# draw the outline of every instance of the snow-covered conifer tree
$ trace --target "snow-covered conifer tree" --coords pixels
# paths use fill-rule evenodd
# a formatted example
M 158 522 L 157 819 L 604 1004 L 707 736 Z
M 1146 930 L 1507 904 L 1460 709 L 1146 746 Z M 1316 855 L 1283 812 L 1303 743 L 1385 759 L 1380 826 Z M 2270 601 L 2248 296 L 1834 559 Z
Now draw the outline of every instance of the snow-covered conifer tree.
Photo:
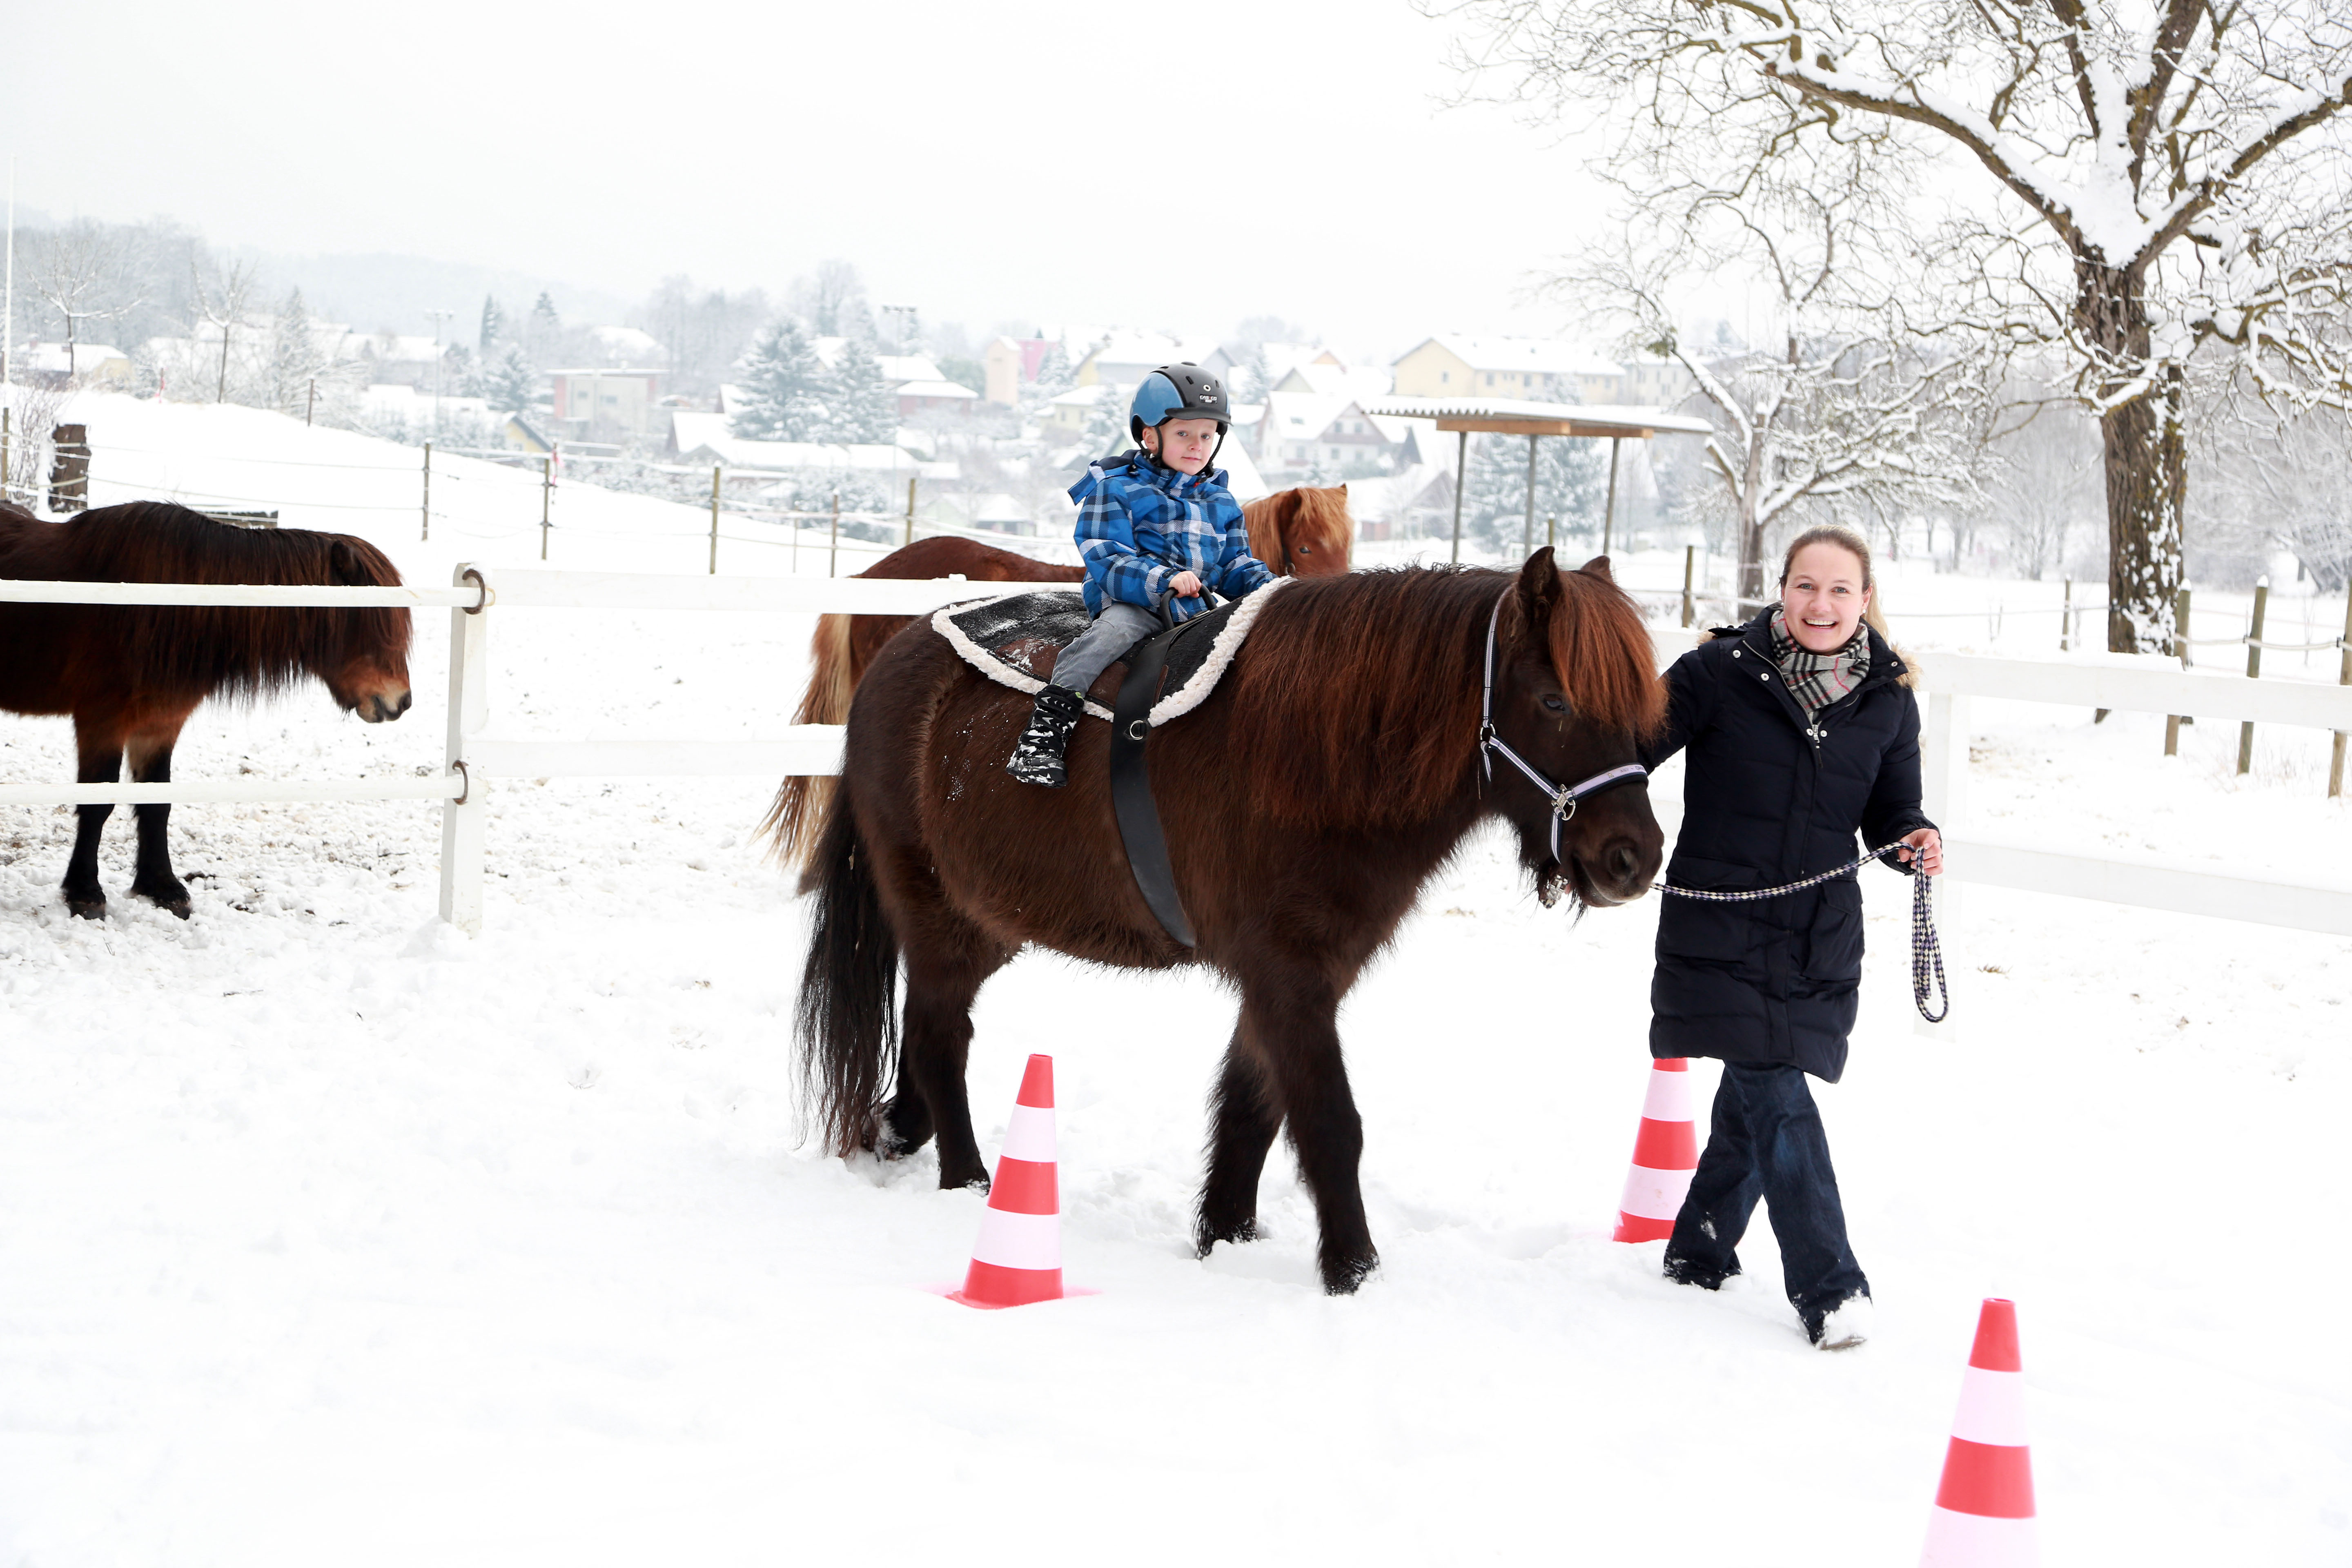
M 481 371 L 482 395 L 493 409 L 516 413 L 527 412 L 540 400 L 541 378 L 518 345 L 510 343 L 496 355 L 486 359 Z
M 504 313 L 494 296 L 486 295 L 481 315 L 478 344 L 478 350 L 487 363 L 495 347 L 505 337 L 506 328 Z
M 837 361 L 824 378 L 824 412 L 819 439 L 849 443 L 887 444 L 894 440 L 898 424 L 897 395 L 884 378 L 870 342 L 859 335 L 847 338 Z
M 761 329 L 740 362 L 742 403 L 730 418 L 730 430 L 740 438 L 765 441 L 803 441 L 826 439 L 816 431 L 824 424 L 827 395 L 826 374 L 798 322 L 787 318 Z

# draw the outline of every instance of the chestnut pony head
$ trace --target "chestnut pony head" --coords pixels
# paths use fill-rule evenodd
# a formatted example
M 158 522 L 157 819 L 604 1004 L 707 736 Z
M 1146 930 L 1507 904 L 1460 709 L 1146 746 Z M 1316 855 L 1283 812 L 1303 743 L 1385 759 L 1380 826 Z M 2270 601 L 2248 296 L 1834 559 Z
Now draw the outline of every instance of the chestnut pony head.
M 1349 570 L 1354 527 L 1344 485 L 1327 488 L 1297 487 L 1246 503 L 1243 509 L 1252 553 L 1278 575 L 1313 577 L 1338 575 Z

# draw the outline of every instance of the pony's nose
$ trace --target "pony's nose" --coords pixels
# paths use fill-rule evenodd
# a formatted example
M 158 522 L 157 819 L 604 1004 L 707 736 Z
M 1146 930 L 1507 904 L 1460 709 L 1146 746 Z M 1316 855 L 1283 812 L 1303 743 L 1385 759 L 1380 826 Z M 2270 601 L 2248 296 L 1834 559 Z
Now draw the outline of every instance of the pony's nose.
M 1639 876 L 1640 856 L 1631 840 L 1620 838 L 1607 855 L 1607 868 L 1616 884 L 1622 887 L 1630 887 Z

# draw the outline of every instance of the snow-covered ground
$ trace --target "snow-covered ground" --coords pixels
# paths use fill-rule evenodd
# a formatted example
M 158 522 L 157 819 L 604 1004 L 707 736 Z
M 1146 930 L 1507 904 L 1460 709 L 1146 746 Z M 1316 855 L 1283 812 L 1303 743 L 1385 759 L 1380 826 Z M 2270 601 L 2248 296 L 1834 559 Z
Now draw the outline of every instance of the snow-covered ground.
M 971 1079 L 984 1148 L 1001 1134 L 1027 1052 L 1056 1057 L 1067 1275 L 1102 1294 L 1005 1313 L 971 1313 L 921 1289 L 960 1277 L 982 1200 L 933 1190 L 928 1156 L 884 1173 L 817 1158 L 796 1140 L 787 1029 L 803 934 L 789 885 L 751 842 L 765 782 L 559 780 L 493 791 L 487 931 L 467 941 L 435 922 L 436 813 L 412 805 L 180 808 L 174 846 L 196 906 L 184 924 L 129 899 L 128 823 L 108 837 L 109 922 L 72 921 L 58 899 L 70 813 L 0 812 L 0 1564 L 815 1562 L 866 1554 L 1105 1562 L 1906 1562 L 1917 1553 L 1979 1297 L 2019 1300 L 2044 1547 L 2049 1562 L 2339 1563 L 2352 1557 L 2352 1363 L 2340 1331 L 2352 1269 L 2317 1246 L 2341 1198 L 2352 942 L 1982 888 L 1948 943 L 1963 1037 L 1933 1045 L 1911 1032 L 1901 880 L 1866 877 L 1874 953 L 1848 1079 L 1821 1090 L 1880 1334 L 1857 1353 L 1811 1352 L 1784 1303 L 1766 1217 L 1746 1246 L 1747 1276 L 1714 1297 L 1663 1282 L 1657 1247 L 1608 1240 L 1643 1092 L 1651 902 L 1573 920 L 1538 909 L 1483 838 L 1438 883 L 1342 1018 L 1366 1129 L 1365 1183 L 1384 1271 L 1351 1300 L 1314 1288 L 1312 1214 L 1286 1161 L 1268 1169 L 1265 1241 L 1194 1262 L 1186 1239 L 1209 1084 L 1232 1002 L 1202 975 L 1134 976 L 1028 956 L 982 994 Z M 1974 807 L 2053 837 L 2336 875 L 2352 860 L 2352 816 L 2324 795 L 2324 742 L 2265 731 L 2255 773 L 2233 777 L 2234 726 L 2200 725 L 2169 762 L 2155 720 L 1978 703 Z M 502 731 L 723 732 L 777 723 L 797 695 L 809 618 L 535 613 L 501 617 L 493 694 Z M 366 533 L 418 581 L 445 581 L 457 559 L 536 563 L 538 494 L 527 477 L 436 459 L 435 540 L 418 544 L 414 492 L 365 474 L 226 460 L 405 462 L 402 450 L 251 413 L 102 401 L 85 408 L 103 453 L 142 442 L 224 493 L 286 498 L 287 521 Z M 411 715 L 363 728 L 312 690 L 263 709 L 200 713 L 178 753 L 179 774 L 332 777 L 438 765 L 446 635 L 420 616 Z M 560 493 L 556 564 L 698 572 L 701 513 L 574 486 Z M 0 777 L 70 777 L 67 725 L 0 717 Z M 2021 592 L 1902 572 L 1897 607 L 1937 591 Z M 1653 792 L 1671 832 L 1680 780 L 1672 769 Z

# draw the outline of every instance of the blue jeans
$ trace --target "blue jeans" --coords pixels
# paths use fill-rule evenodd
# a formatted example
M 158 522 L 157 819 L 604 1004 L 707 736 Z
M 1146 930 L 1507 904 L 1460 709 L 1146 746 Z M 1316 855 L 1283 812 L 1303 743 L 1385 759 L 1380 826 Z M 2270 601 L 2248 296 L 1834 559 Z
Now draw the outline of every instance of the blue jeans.
M 1162 629 L 1162 622 L 1153 611 L 1118 601 L 1109 601 L 1089 627 L 1058 654 L 1049 683 L 1084 694 L 1109 665 L 1125 656 L 1137 643 Z
M 1821 1318 L 1854 1295 L 1868 1295 L 1868 1283 L 1849 1246 L 1837 1184 L 1819 1112 L 1803 1071 L 1794 1066 L 1726 1063 L 1713 1105 L 1709 1137 L 1664 1254 L 1667 1271 L 1675 1279 L 1712 1289 L 1741 1270 L 1736 1253 L 1759 1196 L 1769 1207 L 1770 1223 L 1782 1254 L 1785 1292 L 1810 1331 L 1818 1327 Z

